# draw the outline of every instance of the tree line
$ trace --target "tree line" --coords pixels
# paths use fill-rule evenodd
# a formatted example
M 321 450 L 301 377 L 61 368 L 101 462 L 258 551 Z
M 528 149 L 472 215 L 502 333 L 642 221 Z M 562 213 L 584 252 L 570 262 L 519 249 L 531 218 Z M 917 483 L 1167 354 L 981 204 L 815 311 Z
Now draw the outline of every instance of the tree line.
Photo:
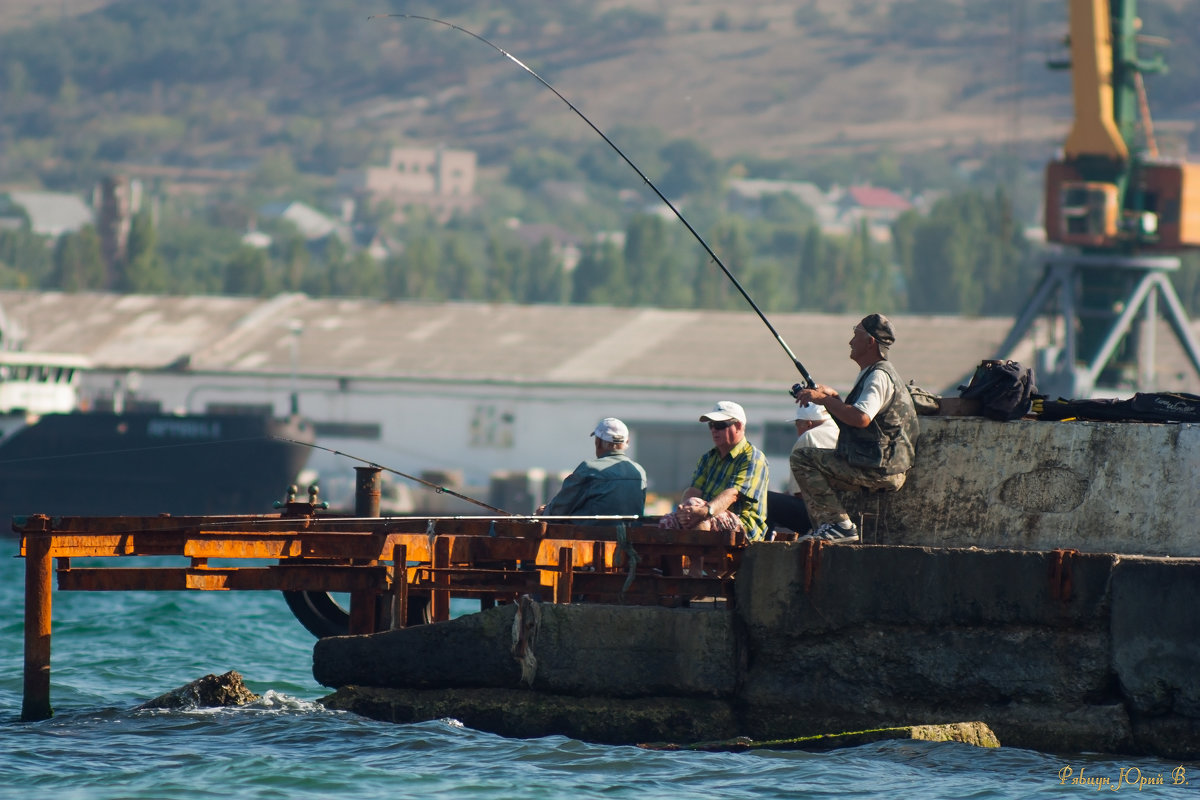
M 52 246 L 26 228 L 0 230 L 0 286 L 8 288 L 266 296 L 282 291 L 301 291 L 316 297 L 366 297 L 394 300 L 563 303 L 743 310 L 745 301 L 699 243 L 674 219 L 651 213 L 632 214 L 620 235 L 607 235 L 584 243 L 571 270 L 550 240 L 526 245 L 507 228 L 462 220 L 441 226 L 417 213 L 398 231 L 402 249 L 379 261 L 332 236 L 315 247 L 287 223 L 275 223 L 269 248 L 248 245 L 236 230 L 202 222 L 177 222 L 155 227 L 148 212 L 134 216 L 125 257 L 117 264 L 105 264 L 98 234 L 92 226 L 61 236 Z M 754 220 L 729 214 L 715 219 L 703 235 L 715 254 L 764 311 L 850 312 L 868 309 L 896 312 L 986 315 L 1015 313 L 1041 273 L 1037 249 L 1024 239 L 1004 192 L 969 190 L 944 197 L 926 214 L 908 211 L 893 224 L 891 242 L 879 242 L 865 222 L 842 234 L 824 232 L 795 201 Z M 1172 276 L 1190 314 L 1200 313 L 1200 260 L 1189 255 L 1182 270 Z

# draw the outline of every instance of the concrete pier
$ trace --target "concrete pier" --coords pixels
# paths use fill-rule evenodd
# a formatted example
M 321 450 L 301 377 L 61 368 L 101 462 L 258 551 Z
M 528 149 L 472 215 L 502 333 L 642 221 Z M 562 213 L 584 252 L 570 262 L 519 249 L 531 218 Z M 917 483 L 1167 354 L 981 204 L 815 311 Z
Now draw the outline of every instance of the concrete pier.
M 1200 426 L 1102 423 L 994 422 L 981 418 L 924 418 L 917 464 L 904 490 L 887 498 L 878 519 L 877 544 L 765 543 L 747 547 L 737 577 L 734 609 L 679 609 L 537 604 L 507 605 L 436 626 L 322 640 L 314 651 L 314 676 L 337 691 L 328 704 L 402 722 L 453 715 L 467 724 L 511 735 L 563 734 L 607 742 L 718 739 L 745 736 L 762 741 L 854 730 L 978 720 L 993 729 L 1002 744 L 1055 752 L 1099 751 L 1185 759 L 1200 757 L 1200 529 Z M 850 501 L 874 511 L 875 497 Z
M 1054 752 L 1094 751 L 1194 758 L 1200 755 L 1200 621 L 1192 611 L 1200 601 L 1200 561 L 1093 554 L 770 543 L 749 547 L 739 576 L 736 611 L 539 604 L 532 651 L 537 667 L 525 676 L 513 648 L 519 607 L 510 604 L 446 623 L 364 636 L 321 639 L 314 651 L 314 675 L 324 685 L 347 688 L 325 702 L 385 719 L 404 721 L 452 716 L 482 728 L 517 735 L 562 734 L 618 743 L 732 738 L 779 739 L 850 730 L 977 720 L 987 724 L 1003 744 Z M 591 708 L 586 726 L 565 710 Z M 505 705 L 523 720 L 496 718 Z

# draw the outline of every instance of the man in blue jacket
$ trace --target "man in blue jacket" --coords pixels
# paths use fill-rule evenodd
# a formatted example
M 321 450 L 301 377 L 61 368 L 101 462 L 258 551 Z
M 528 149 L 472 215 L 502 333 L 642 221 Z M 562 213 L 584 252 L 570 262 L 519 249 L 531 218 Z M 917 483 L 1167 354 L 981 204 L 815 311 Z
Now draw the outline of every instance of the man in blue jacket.
M 560 490 L 550 501 L 538 508 L 535 514 L 549 516 L 582 516 L 605 515 L 639 516 L 643 515 L 647 482 L 645 470 L 625 453 L 629 440 L 629 429 L 620 419 L 606 418 L 601 420 L 591 434 L 594 439 L 595 458 L 583 461 L 564 481 Z M 602 520 L 593 520 L 590 524 L 612 524 Z

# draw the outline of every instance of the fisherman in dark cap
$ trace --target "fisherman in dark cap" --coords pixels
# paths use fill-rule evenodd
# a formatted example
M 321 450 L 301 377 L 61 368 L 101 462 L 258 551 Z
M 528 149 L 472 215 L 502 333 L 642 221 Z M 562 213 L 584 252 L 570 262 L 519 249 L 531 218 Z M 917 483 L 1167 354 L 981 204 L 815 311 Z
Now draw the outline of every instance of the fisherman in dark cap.
M 796 392 L 796 402 L 824 406 L 840 429 L 835 450 L 801 449 L 791 452 L 790 467 L 807 505 L 814 528 L 807 537 L 833 542 L 855 542 L 860 534 L 833 489 L 860 487 L 883 491 L 896 491 L 904 484 L 907 470 L 912 466 L 919 429 L 917 415 L 907 388 L 887 357 L 896 338 L 892 324 L 885 316 L 875 313 L 864 317 L 855 327 L 850 344 L 850 357 L 861 369 L 852 389 L 844 401 L 832 387 L 821 385 Z

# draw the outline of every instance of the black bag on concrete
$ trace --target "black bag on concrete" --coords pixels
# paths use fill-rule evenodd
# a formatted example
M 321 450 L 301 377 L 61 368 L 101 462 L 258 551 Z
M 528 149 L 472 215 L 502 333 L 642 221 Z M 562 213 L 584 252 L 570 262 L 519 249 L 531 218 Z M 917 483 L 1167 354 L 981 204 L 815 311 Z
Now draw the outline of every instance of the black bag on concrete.
M 1033 370 L 1013 361 L 985 360 L 980 363 L 968 384 L 959 388 L 960 398 L 977 400 L 980 405 L 980 412 L 983 416 L 996 420 L 1007 421 L 1021 418 L 1030 412 L 1034 395 L 1037 391 Z
M 1066 419 L 1077 419 L 1105 421 L 1182 422 L 1200 422 L 1200 396 L 1186 393 L 1136 393 L 1132 398 L 1124 399 L 1058 400 L 1052 403 L 1046 401 L 1039 416 L 1041 420 L 1056 421 Z

